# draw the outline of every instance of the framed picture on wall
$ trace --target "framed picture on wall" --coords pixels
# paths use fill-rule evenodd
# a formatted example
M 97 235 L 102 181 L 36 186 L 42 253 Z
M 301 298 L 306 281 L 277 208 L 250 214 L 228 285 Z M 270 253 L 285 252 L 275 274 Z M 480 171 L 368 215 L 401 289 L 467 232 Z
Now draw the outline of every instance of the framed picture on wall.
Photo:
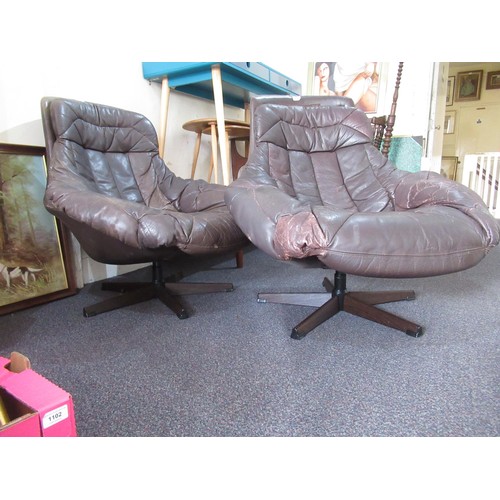
M 455 76 L 449 76 L 447 82 L 446 105 L 447 106 L 449 106 L 453 105 L 454 99 L 453 101 L 454 96 L 455 84 Z
M 377 110 L 377 104 L 379 93 L 380 63 L 376 62 L 310 62 L 309 66 L 308 95 L 337 95 L 349 97 L 354 101 L 355 105 L 366 113 L 375 113 Z
M 474 70 L 476 71 L 459 72 L 457 76 L 455 96 L 455 100 L 458 102 L 480 100 L 483 70 Z
M 455 130 L 455 122 L 456 112 L 451 110 L 445 113 L 444 130 L 444 134 L 453 134 Z
M 454 156 L 443 156 L 441 163 L 441 169 L 440 173 L 447 178 L 451 180 L 456 180 L 458 160 L 458 157 Z
M 18 310 L 71 295 L 77 292 L 67 251 L 69 235 L 46 209 L 43 204 L 46 182 L 46 171 L 44 159 L 45 149 L 41 147 L 9 144 L 0 144 L 0 315 L 11 313 Z
M 500 71 L 493 71 L 487 73 L 486 85 L 486 89 L 490 90 L 491 89 L 500 89 Z

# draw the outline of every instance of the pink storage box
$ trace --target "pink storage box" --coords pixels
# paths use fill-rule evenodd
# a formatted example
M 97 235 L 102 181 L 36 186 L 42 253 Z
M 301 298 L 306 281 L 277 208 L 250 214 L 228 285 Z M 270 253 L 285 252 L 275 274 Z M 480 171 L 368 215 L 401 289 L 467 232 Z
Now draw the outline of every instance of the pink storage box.
M 25 369 L 19 373 L 15 373 L 9 370 L 10 359 L 0 357 L 0 395 L 11 420 L 6 424 L 0 427 L 0 437 L 72 437 L 77 436 L 75 423 L 73 401 L 71 395 L 31 369 Z

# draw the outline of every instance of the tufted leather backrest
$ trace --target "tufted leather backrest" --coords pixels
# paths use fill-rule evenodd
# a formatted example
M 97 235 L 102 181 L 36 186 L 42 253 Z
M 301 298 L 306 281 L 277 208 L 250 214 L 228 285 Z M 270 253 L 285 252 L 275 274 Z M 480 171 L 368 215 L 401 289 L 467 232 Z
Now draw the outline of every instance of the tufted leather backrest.
M 169 203 L 158 190 L 158 174 L 160 163 L 156 131 L 150 121 L 140 114 L 104 105 L 59 98 L 45 98 L 41 109 L 45 109 L 44 118 L 44 130 L 46 137 L 50 137 L 54 142 L 48 149 L 51 168 L 58 169 L 58 175 L 64 175 L 64 169 L 79 177 L 86 185 L 86 189 L 112 197 L 161 207 Z
M 386 169 L 387 160 L 372 145 L 373 129 L 369 120 L 362 111 L 354 107 L 352 100 L 341 97 L 324 98 L 306 97 L 295 99 L 289 97 L 275 98 L 262 97 L 252 100 L 252 143 L 255 154 L 266 156 L 265 168 L 278 187 L 290 196 L 315 205 L 326 205 L 341 209 L 364 211 L 379 211 L 393 208 L 391 192 L 385 181 L 388 173 L 394 171 L 393 167 Z
M 152 125 L 143 115 L 133 112 L 96 104 L 69 100 L 70 99 L 57 99 L 51 103 L 51 114 L 53 126 L 57 132 L 58 139 L 76 142 L 83 148 L 105 153 L 154 152 L 158 148 L 155 130 Z

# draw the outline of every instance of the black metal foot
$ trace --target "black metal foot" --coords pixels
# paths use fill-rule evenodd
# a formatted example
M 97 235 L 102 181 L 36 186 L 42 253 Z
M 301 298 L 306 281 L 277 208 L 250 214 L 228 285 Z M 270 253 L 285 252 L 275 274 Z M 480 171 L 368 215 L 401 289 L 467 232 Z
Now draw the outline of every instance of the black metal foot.
M 414 330 L 407 330 L 405 333 L 410 336 L 416 338 L 420 337 L 422 336 L 424 332 L 422 327 L 420 326 L 419 326 Z
M 300 340 L 306 336 L 308 334 L 306 333 L 302 333 L 298 332 L 296 328 L 294 328 L 292 329 L 291 338 L 296 340 Z

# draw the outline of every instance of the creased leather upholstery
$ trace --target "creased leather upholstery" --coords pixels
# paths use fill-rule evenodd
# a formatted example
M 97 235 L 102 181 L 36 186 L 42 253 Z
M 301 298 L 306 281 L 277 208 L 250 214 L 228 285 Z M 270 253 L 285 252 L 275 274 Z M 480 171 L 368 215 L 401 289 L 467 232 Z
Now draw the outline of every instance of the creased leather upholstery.
M 372 127 L 365 114 L 354 107 L 351 99 L 336 97 L 304 97 L 300 99 L 285 97 L 255 97 L 251 104 L 252 129 L 249 159 L 236 180 L 227 188 L 225 200 L 238 225 L 255 245 L 276 258 L 285 259 L 315 256 L 328 267 L 345 273 L 377 277 L 422 277 L 454 272 L 474 266 L 499 242 L 499 227 L 480 197 L 465 186 L 428 171 L 414 173 L 398 170 L 372 144 Z
M 225 186 L 210 184 L 202 180 L 185 180 L 174 175 L 159 156 L 156 132 L 150 122 L 140 114 L 103 105 L 58 98 L 43 98 L 42 103 L 44 122 L 44 132 L 47 139 L 48 179 L 44 202 L 47 209 L 67 225 L 90 256 L 100 262 L 116 264 L 146 262 L 166 257 L 178 251 L 193 254 L 219 253 L 239 249 L 246 240 L 224 204 Z

